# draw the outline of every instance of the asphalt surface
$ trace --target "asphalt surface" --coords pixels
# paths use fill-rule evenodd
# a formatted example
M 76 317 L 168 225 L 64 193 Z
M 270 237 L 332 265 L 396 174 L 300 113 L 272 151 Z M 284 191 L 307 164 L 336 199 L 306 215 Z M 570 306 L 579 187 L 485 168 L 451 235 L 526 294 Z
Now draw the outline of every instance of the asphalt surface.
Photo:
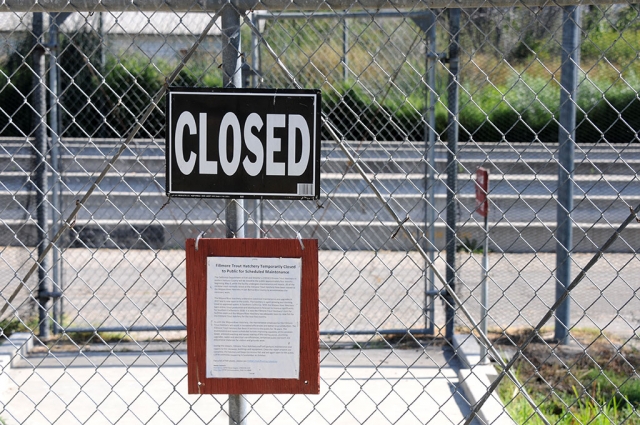
M 185 326 L 186 320 L 185 255 L 182 250 L 167 250 L 156 252 L 149 250 L 107 250 L 69 249 L 63 256 L 64 296 L 62 300 L 62 315 L 68 328 Z M 379 331 L 410 328 L 421 329 L 430 325 L 423 313 L 425 288 L 430 287 L 424 276 L 425 261 L 415 252 L 373 251 L 355 251 L 349 252 L 319 251 L 320 328 L 322 332 Z M 555 253 L 521 254 L 490 253 L 489 258 L 489 328 L 496 330 L 535 326 L 555 300 Z M 635 254 L 616 253 L 604 255 L 572 294 L 570 311 L 572 324 L 577 327 L 602 330 L 626 337 L 633 336 L 640 325 L 640 300 L 637 295 L 640 260 Z M 458 253 L 459 273 L 456 291 L 475 321 L 479 321 L 480 309 L 481 254 Z M 3 297 L 8 298 L 35 259 L 35 252 L 23 248 L 6 247 L 0 251 L 0 283 Z M 32 277 L 28 285 L 32 292 L 23 289 L 8 311 L 9 316 L 16 309 L 23 320 L 35 314 L 36 278 Z M 572 272 L 574 278 L 594 254 L 573 254 Z M 444 305 L 437 297 L 434 305 L 436 333 L 444 326 Z M 436 258 L 436 269 L 445 276 L 444 252 Z M 472 326 L 471 322 L 459 311 L 458 325 Z M 443 285 L 436 281 L 435 288 L 442 289 Z

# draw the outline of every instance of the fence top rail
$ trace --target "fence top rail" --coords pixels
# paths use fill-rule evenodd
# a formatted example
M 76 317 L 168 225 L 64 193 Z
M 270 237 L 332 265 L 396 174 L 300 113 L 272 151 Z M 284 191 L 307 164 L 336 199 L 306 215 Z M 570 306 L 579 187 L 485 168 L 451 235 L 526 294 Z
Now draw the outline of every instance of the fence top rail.
M 431 9 L 492 7 L 533 7 L 607 4 L 618 4 L 620 0 L 523 0 L 517 1 L 509 0 L 349 0 L 233 0 L 231 2 L 240 10 L 300 11 L 333 10 L 338 14 L 340 10 L 364 9 L 373 13 L 379 9 L 409 10 L 413 11 Z M 0 0 L 0 12 L 92 12 L 111 11 L 111 12 L 136 10 L 150 12 L 161 11 L 184 12 L 217 12 L 230 1 L 226 0 L 202 0 L 195 2 L 191 0 L 139 0 L 135 2 L 128 0 Z

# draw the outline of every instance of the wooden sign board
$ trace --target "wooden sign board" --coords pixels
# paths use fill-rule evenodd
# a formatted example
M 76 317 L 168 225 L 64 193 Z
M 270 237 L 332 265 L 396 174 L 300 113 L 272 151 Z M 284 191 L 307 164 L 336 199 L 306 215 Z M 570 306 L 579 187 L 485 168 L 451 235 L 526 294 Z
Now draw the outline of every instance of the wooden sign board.
M 201 239 L 197 241 L 190 239 L 186 241 L 188 388 L 189 394 L 319 394 L 319 316 L 318 293 L 318 245 L 316 239 Z

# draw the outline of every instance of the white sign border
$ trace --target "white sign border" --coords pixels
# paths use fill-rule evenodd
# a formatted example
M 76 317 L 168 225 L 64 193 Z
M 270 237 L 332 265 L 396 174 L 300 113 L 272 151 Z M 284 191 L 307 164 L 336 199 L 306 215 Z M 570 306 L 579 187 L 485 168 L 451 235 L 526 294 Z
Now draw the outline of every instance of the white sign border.
M 229 198 L 235 197 L 244 198 L 256 198 L 267 197 L 280 198 L 284 197 L 296 199 L 303 198 L 315 198 L 319 196 L 319 192 L 309 196 L 302 196 L 295 194 L 276 192 L 278 193 L 266 193 L 234 192 L 235 193 L 224 192 L 173 191 L 171 187 L 172 179 L 171 173 L 174 169 L 171 165 L 173 160 L 173 151 L 166 142 L 167 154 L 167 192 L 174 196 L 185 197 L 192 197 Z M 172 97 L 174 94 L 183 95 L 201 95 L 210 96 L 214 95 L 231 96 L 246 96 L 253 97 L 257 96 L 272 97 L 311 97 L 316 112 L 320 106 L 317 104 L 318 98 L 316 93 L 277 92 L 275 89 L 273 92 L 240 92 L 232 91 L 228 92 L 222 91 L 187 91 L 169 90 L 168 109 L 168 134 L 165 135 L 165 140 L 173 140 L 172 136 L 173 132 L 172 123 Z M 313 174 L 313 189 L 315 193 L 317 185 L 316 179 L 317 149 L 312 149 L 313 156 L 312 160 Z M 314 113 L 312 134 L 316 144 L 322 142 L 315 139 L 317 132 L 317 114 Z

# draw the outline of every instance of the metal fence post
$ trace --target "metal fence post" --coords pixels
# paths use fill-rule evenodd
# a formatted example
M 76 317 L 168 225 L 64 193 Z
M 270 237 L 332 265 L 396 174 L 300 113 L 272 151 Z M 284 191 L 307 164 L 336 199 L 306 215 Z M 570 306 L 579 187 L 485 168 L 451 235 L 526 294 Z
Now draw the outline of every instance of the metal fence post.
M 261 84 L 260 61 L 260 43 L 256 34 L 252 30 L 251 35 L 251 86 L 254 88 L 258 88 Z M 251 204 L 251 212 L 253 217 L 254 229 L 253 237 L 258 238 L 262 238 L 262 216 L 263 204 L 261 199 L 255 199 Z M 254 13 L 251 17 L 251 21 L 255 28 L 260 28 L 259 23 L 259 14 Z
M 449 9 L 450 40 L 449 51 L 448 118 L 447 138 L 448 136 L 447 163 L 446 167 L 447 173 L 446 254 L 446 280 L 452 290 L 455 290 L 456 272 L 456 242 L 457 220 L 457 148 L 459 133 L 458 117 L 459 109 L 458 99 L 459 87 L 459 52 L 460 8 Z M 453 299 L 448 292 L 445 296 L 446 307 L 445 320 L 445 335 L 447 339 L 452 340 L 454 333 L 455 308 Z
M 60 191 L 60 179 L 59 148 L 60 140 L 58 122 L 58 57 L 57 53 L 58 45 L 58 14 L 51 14 L 49 28 L 49 47 L 50 51 L 49 80 L 50 93 L 49 124 L 51 131 L 51 157 L 50 162 L 52 170 L 52 200 L 51 204 L 52 220 L 52 232 L 57 234 L 62 209 Z M 52 251 L 52 279 L 54 292 L 59 294 L 61 291 L 61 281 L 60 252 L 57 246 Z M 61 315 L 61 298 L 56 298 L 53 302 L 53 316 L 54 320 L 53 333 L 58 334 L 60 329 L 62 320 Z
M 425 94 L 425 101 L 426 107 L 424 133 L 425 146 L 424 191 L 426 198 L 424 214 L 425 219 L 426 247 L 429 259 L 424 262 L 425 274 L 424 307 L 425 321 L 425 333 L 434 334 L 435 307 L 434 298 L 440 292 L 435 290 L 435 278 L 433 269 L 427 264 L 433 264 L 435 259 L 435 223 L 436 219 L 435 200 L 435 147 L 437 137 L 435 129 L 435 107 L 437 98 L 435 84 L 435 68 L 438 57 L 436 50 L 436 14 L 432 11 L 427 11 L 424 16 L 414 17 L 413 20 L 424 33 L 425 41 L 425 79 L 426 83 Z
M 251 75 L 252 87 L 257 88 L 261 83 L 261 75 L 260 70 L 261 66 L 260 59 L 260 42 L 258 37 L 252 30 L 251 35 L 251 66 L 253 71 Z M 259 14 L 255 13 L 251 15 L 251 21 L 256 29 L 260 30 L 260 23 Z
M 227 6 L 221 13 L 223 44 L 223 87 L 242 87 L 241 57 L 240 52 L 241 47 L 240 28 L 240 14 L 231 6 Z M 244 201 L 237 199 L 229 199 L 226 204 L 225 218 L 227 229 L 226 238 L 244 238 Z M 229 394 L 229 425 L 248 425 L 247 417 L 249 412 L 249 404 L 241 394 Z
M 223 39 L 223 85 L 228 88 L 231 87 L 242 88 L 242 74 L 241 70 L 242 64 L 240 52 L 240 16 L 238 12 L 231 7 L 227 7 L 221 14 Z M 225 216 L 227 228 L 227 238 L 240 237 L 244 237 L 244 204 L 243 200 L 237 199 L 232 199 L 227 202 Z
M 434 11 L 429 11 L 427 20 L 429 25 L 426 35 L 427 45 L 427 76 L 428 94 L 427 135 L 427 158 L 428 162 L 427 181 L 427 197 L 428 201 L 426 214 L 428 230 L 428 239 L 430 243 L 428 250 L 430 264 L 434 264 L 435 258 L 436 243 L 435 228 L 436 215 L 435 204 L 435 190 L 436 182 L 435 177 L 436 128 L 435 108 L 437 99 L 435 73 L 438 56 L 436 49 L 436 17 Z M 434 334 L 435 310 L 435 298 L 431 295 L 428 307 L 428 322 L 425 327 L 429 333 Z M 428 277 L 429 285 L 427 289 L 427 294 L 433 294 L 435 291 L 435 278 L 433 268 L 428 267 Z
M 47 200 L 48 189 L 47 172 L 47 136 L 46 113 L 47 115 L 45 84 L 45 51 L 43 43 L 43 13 L 33 13 L 32 31 L 34 38 L 33 61 L 33 93 L 32 97 L 33 115 L 34 157 L 35 157 L 34 180 L 36 193 L 38 257 L 41 258 L 48 243 L 49 221 L 49 206 Z M 41 262 L 38 272 L 38 279 L 39 283 L 38 290 L 39 333 L 41 338 L 46 338 L 50 337 L 49 322 L 47 315 L 50 304 L 50 292 L 48 278 L 49 263 L 47 257 Z
M 577 85 L 580 45 L 580 6 L 567 6 L 563 10 L 562 55 L 559 125 L 558 204 L 557 208 L 556 253 L 556 299 L 561 298 L 571 280 L 572 220 L 571 215 L 573 208 L 573 187 L 574 153 L 576 118 Z M 570 314 L 570 298 L 567 298 L 559 307 L 556 314 L 555 329 L 555 339 L 563 344 L 567 344 L 569 340 Z
M 343 74 L 343 82 L 347 82 L 349 74 L 348 57 L 348 31 L 349 25 L 345 16 L 342 21 L 342 52 Z

